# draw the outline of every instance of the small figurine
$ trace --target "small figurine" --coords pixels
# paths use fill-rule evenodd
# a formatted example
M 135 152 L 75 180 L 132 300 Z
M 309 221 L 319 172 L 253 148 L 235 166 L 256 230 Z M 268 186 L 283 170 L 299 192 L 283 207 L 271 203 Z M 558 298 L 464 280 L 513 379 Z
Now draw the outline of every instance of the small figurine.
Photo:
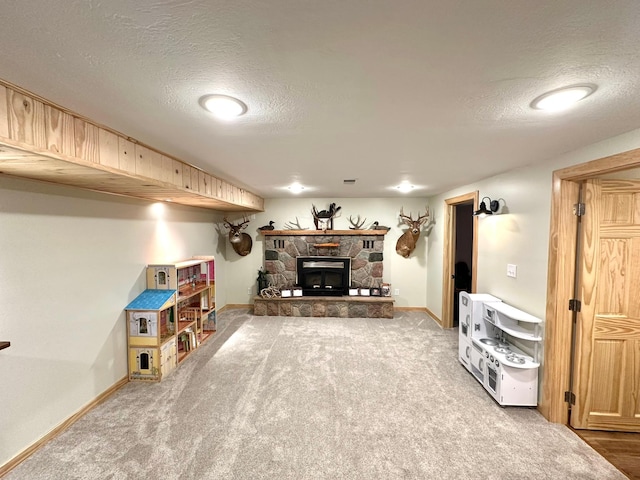
M 259 230 L 264 231 L 269 231 L 274 230 L 274 221 L 269 221 L 269 223 L 268 225 L 264 225 L 260 227 L 259 226 Z
M 380 222 L 376 221 L 371 225 L 370 229 L 375 230 L 383 230 L 387 231 L 390 230 L 390 227 L 379 225 L 379 223 Z

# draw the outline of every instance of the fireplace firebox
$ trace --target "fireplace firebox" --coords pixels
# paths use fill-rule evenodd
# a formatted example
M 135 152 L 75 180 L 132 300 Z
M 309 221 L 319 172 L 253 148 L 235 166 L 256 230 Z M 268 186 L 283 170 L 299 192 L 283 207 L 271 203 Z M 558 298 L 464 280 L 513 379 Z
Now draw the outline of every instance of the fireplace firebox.
M 303 295 L 314 296 L 337 296 L 348 295 L 349 286 L 351 282 L 351 257 L 328 257 L 322 256 L 302 257 L 297 257 L 296 270 L 296 283 L 303 289 Z

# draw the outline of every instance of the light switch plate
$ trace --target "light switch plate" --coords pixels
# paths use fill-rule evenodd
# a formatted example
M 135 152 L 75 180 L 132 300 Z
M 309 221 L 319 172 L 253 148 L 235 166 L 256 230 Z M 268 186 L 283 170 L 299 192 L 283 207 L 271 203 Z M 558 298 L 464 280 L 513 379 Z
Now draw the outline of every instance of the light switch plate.
M 517 276 L 517 266 L 513 264 L 508 264 L 507 267 L 507 276 L 509 277 L 516 278 Z

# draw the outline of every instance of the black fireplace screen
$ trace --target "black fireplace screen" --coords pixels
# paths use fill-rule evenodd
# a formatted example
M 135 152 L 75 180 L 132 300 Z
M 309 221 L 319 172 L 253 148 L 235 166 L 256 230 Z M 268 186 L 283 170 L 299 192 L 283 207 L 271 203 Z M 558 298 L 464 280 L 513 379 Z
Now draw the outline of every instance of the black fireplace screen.
M 303 295 L 314 295 L 318 296 L 331 295 L 347 295 L 350 283 L 351 261 L 350 257 L 297 257 L 296 281 L 303 291 Z

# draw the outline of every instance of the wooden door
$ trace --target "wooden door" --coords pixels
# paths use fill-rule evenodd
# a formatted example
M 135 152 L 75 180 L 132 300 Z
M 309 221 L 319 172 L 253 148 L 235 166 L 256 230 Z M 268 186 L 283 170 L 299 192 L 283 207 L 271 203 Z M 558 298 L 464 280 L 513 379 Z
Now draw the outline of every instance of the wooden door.
M 580 267 L 579 271 L 581 311 L 577 316 L 576 335 L 576 350 L 574 366 L 574 390 L 576 401 L 571 412 L 571 426 L 580 429 L 611 430 L 633 432 L 640 432 L 640 180 L 588 180 L 584 185 L 585 214 L 582 218 Z

